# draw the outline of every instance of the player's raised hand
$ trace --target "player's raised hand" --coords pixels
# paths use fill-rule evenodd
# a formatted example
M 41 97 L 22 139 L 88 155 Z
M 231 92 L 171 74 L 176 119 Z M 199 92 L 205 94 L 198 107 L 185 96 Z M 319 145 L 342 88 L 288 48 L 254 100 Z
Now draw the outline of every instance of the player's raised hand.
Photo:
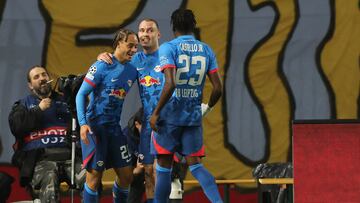
M 87 135 L 89 133 L 93 134 L 92 133 L 90 126 L 86 125 L 82 125 L 84 126 L 81 126 L 80 131 L 80 137 L 84 144 L 88 145 L 89 143 L 89 141 Z
M 51 99 L 49 98 L 45 98 L 41 100 L 39 104 L 40 109 L 43 111 L 47 109 L 51 106 Z
M 158 114 L 153 113 L 150 119 L 150 125 L 152 129 L 156 132 L 158 131 L 156 124 L 159 116 Z
M 113 64 L 112 58 L 112 54 L 107 52 L 104 52 L 102 53 L 97 56 L 97 60 L 100 60 L 105 62 L 109 64 Z

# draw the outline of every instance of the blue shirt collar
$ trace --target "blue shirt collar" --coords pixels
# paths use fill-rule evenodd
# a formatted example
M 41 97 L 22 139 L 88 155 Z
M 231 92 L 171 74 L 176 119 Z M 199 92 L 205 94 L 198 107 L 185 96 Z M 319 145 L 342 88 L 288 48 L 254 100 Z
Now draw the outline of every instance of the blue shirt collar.
M 194 39 L 196 38 L 192 35 L 181 35 L 176 38 L 178 39 Z

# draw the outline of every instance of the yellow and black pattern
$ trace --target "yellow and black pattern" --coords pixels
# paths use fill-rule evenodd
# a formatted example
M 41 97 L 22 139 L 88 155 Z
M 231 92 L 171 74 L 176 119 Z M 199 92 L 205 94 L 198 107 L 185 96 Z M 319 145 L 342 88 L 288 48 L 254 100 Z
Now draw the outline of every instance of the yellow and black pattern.
M 358 0 L 321 0 L 317 1 L 281 0 L 272 1 L 266 0 L 173 0 L 169 1 L 153 0 L 120 0 L 116 1 L 70 0 L 55 1 L 51 0 L 37 0 L 38 8 L 45 23 L 44 36 L 42 47 L 42 65 L 48 68 L 52 76 L 57 77 L 62 75 L 84 73 L 94 61 L 100 52 L 111 51 L 112 35 L 118 27 L 127 27 L 136 31 L 139 20 L 145 17 L 153 18 L 159 21 L 163 42 L 172 39 L 169 19 L 172 11 L 180 7 L 192 9 L 196 15 L 198 24 L 197 37 L 211 46 L 217 56 L 220 73 L 223 77 L 225 93 L 221 102 L 203 121 L 205 131 L 204 140 L 207 157 L 203 162 L 217 178 L 235 179 L 251 177 L 252 168 L 262 162 L 282 162 L 291 160 L 291 120 L 304 119 L 357 119 L 359 114 L 360 70 L 359 66 L 360 40 L 360 16 Z M 7 11 L 7 5 L 11 5 L 12 1 L 4 1 L 0 6 L 0 34 L 5 41 L 11 38 L 1 34 L 11 20 Z M 15 60 L 5 53 L 0 60 L 0 66 L 12 68 L 10 61 Z M 204 90 L 204 99 L 207 100 L 212 86 L 208 81 Z

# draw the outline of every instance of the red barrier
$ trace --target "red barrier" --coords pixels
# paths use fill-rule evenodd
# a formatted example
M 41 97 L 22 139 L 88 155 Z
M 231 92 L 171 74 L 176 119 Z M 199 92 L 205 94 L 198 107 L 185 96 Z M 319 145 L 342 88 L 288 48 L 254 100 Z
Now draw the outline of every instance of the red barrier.
M 293 150 L 294 172 L 294 199 L 296 203 L 301 203 L 324 202 L 328 203 L 333 202 L 360 202 L 360 123 L 349 122 L 343 123 L 334 123 L 297 123 L 293 125 Z
M 27 200 L 31 200 L 31 196 L 29 194 L 24 188 L 20 186 L 19 181 L 19 172 L 17 168 L 8 163 L 0 163 L 0 171 L 8 174 L 13 177 L 14 177 L 15 180 L 13 184 L 12 183 L 11 191 L 10 195 L 7 201 L 8 202 L 20 201 Z

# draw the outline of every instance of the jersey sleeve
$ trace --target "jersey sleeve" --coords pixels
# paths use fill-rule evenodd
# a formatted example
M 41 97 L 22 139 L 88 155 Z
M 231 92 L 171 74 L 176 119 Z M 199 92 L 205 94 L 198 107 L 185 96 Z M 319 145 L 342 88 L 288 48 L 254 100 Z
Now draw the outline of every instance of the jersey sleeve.
M 76 96 L 76 104 L 77 116 L 80 127 L 88 123 L 86 121 L 86 116 L 85 112 L 86 112 L 85 108 L 86 104 L 86 99 L 88 95 L 94 88 L 84 80 Z
M 212 49 L 210 47 L 208 48 L 209 52 L 209 66 L 208 73 L 214 73 L 218 71 L 218 66 L 216 57 Z
M 103 62 L 96 62 L 90 67 L 78 92 L 76 96 L 76 105 L 78 121 L 80 126 L 87 124 L 86 119 L 86 113 L 85 115 L 86 109 L 86 101 L 87 97 L 96 87 L 101 81 L 103 76 L 102 75 L 102 71 L 105 67 Z
M 161 45 L 159 49 L 159 59 L 161 71 L 162 71 L 167 68 L 176 68 L 175 61 L 174 62 L 175 56 L 175 52 L 169 43 L 165 43 Z
M 84 79 L 84 82 L 88 83 L 90 85 L 95 88 L 99 83 L 101 83 L 103 76 L 103 72 L 107 65 L 106 63 L 101 61 L 97 61 L 90 67 Z

